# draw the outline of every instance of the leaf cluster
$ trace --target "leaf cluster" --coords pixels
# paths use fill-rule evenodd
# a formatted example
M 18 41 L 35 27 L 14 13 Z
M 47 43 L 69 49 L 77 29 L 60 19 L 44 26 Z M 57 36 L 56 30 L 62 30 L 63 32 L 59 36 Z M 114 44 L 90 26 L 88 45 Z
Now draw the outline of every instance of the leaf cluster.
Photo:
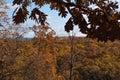
M 118 9 L 118 3 L 116 2 L 111 1 L 107 0 L 72 0 L 39 0 L 41 1 L 36 0 L 32 0 L 31 2 L 28 0 L 14 0 L 13 3 L 14 6 L 16 4 L 24 6 L 22 10 L 21 8 L 15 13 L 18 13 L 14 16 L 13 17 L 13 21 L 18 24 L 19 23 L 21 22 L 25 22 L 26 18 L 27 18 L 28 12 L 26 9 L 27 6 L 29 6 L 29 3 L 35 3 L 35 5 L 37 5 L 41 7 L 49 3 L 51 10 L 56 10 L 60 13 L 58 15 L 62 17 L 66 17 L 68 13 L 71 15 L 70 19 L 66 22 L 65 29 L 65 31 L 70 32 L 70 30 L 73 30 L 73 28 L 76 24 L 79 28 L 81 30 L 79 31 L 87 35 L 87 37 L 92 38 L 97 38 L 98 40 L 105 41 L 110 40 L 112 41 L 116 39 L 120 39 L 119 33 L 120 31 L 119 25 L 120 13 L 115 9 Z M 43 25 L 46 19 L 46 14 L 45 14 L 37 9 L 38 8 L 34 8 L 31 13 L 30 18 Z M 89 6 L 94 5 L 97 7 L 94 9 Z M 88 22 L 86 19 L 84 16 L 84 15 L 87 16 Z M 35 16 L 38 15 L 38 17 Z M 22 19 L 19 18 L 23 17 L 22 18 Z

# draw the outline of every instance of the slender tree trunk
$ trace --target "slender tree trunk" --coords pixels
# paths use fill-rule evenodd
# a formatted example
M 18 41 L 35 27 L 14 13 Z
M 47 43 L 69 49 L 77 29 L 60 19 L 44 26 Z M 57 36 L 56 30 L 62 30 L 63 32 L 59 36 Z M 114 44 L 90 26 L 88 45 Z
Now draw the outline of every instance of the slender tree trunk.
M 73 68 L 73 62 L 74 50 L 74 35 L 72 33 L 72 36 L 70 36 L 69 35 L 71 48 L 70 53 L 70 64 L 69 62 L 70 66 L 70 69 L 69 80 L 72 80 Z

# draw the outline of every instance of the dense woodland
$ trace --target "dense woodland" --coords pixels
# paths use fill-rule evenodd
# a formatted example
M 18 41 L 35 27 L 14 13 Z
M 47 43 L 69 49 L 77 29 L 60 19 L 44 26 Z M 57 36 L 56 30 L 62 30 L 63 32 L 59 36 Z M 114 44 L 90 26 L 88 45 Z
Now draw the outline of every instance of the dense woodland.
M 60 38 L 56 37 L 58 38 L 51 38 L 52 42 L 49 40 L 40 41 L 40 40 L 36 38 L 31 40 L 25 40 L 5 39 L 0 39 L 0 65 L 0 80 L 68 80 L 69 78 L 70 70 L 71 58 L 70 60 L 71 54 L 71 48 L 70 39 L 65 37 Z M 109 41 L 106 43 L 102 42 L 98 42 L 95 40 L 93 40 L 85 38 L 75 38 L 74 40 L 73 55 L 73 60 L 72 64 L 73 68 L 72 75 L 72 80 L 120 80 L 120 45 L 119 41 L 116 41 L 112 43 Z
M 119 42 L 120 37 L 119 32 L 120 34 L 120 24 L 119 26 L 120 13 L 116 10 L 118 7 L 117 2 L 113 2 L 108 0 L 71 0 L 18 0 L 13 0 L 13 5 L 20 5 L 13 13 L 13 23 L 8 16 L 5 10 L 9 8 L 4 1 L 5 0 L 0 0 L 0 80 L 120 80 L 120 40 Z M 30 3 L 33 3 L 37 6 L 41 7 L 46 4 L 50 5 L 51 10 L 56 10 L 59 12 L 59 16 L 66 17 L 68 13 L 72 15 L 71 16 L 66 23 L 65 27 L 65 31 L 69 34 L 73 29 L 75 25 L 78 26 L 81 32 L 87 35 L 88 38 L 82 37 L 74 37 L 76 36 L 71 34 L 67 37 L 56 37 L 55 32 L 46 21 L 47 18 L 45 14 L 37 8 L 34 8 L 31 12 L 30 18 L 36 21 L 38 24 L 28 28 L 22 27 L 21 21 L 23 24 L 27 19 L 29 12 L 26 7 L 30 6 Z M 25 33 L 29 32 L 29 29 L 33 31 L 35 35 L 33 39 L 25 39 L 24 36 Z M 93 9 L 88 6 L 94 4 L 99 8 Z M 88 16 L 88 23 L 83 16 L 83 14 Z

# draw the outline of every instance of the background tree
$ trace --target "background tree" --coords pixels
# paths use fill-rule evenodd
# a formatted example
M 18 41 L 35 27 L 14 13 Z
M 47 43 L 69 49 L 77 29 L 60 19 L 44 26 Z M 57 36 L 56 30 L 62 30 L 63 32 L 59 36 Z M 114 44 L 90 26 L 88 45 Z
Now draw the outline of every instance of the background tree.
M 22 56 L 21 55 L 20 47 L 21 49 L 20 42 L 15 39 L 12 38 L 17 38 L 23 36 L 23 35 L 26 31 L 24 27 L 22 29 L 21 25 L 17 26 L 19 25 L 15 25 L 11 24 L 10 19 L 7 14 L 6 11 L 9 7 L 8 7 L 6 2 L 4 1 L 6 0 L 0 0 L 0 80 L 12 80 L 14 79 L 16 75 L 20 74 L 22 69 L 21 68 L 22 64 L 21 66 L 16 66 L 20 63 L 19 62 L 18 58 Z M 21 44 L 23 44 L 22 41 Z
M 8 20 L 9 22 L 9 18 L 5 10 L 9 8 L 5 2 L 4 0 L 0 0 L 0 34 L 3 34 L 4 32 L 8 32 L 4 29 L 7 28 L 5 27 L 9 25 Z M 3 36 L 4 36 L 5 35 L 3 35 Z
M 26 49 L 28 49 L 28 53 L 31 55 L 25 57 L 28 57 L 27 61 L 25 60 L 26 65 L 24 69 L 25 70 L 24 75 L 25 73 L 24 78 L 24 80 L 30 80 L 28 79 L 37 80 L 45 80 L 49 78 L 49 80 L 55 80 L 56 78 L 56 70 L 55 66 L 56 60 L 56 54 L 54 48 L 54 40 L 53 36 L 55 35 L 54 29 L 53 31 L 49 26 L 50 25 L 42 25 L 44 26 L 37 24 L 39 25 L 35 25 L 29 29 L 32 29 L 35 34 L 35 38 L 32 41 L 32 45 L 30 45 L 31 47 L 30 46 L 31 49 L 28 48 Z M 34 50 L 30 50 L 32 49 L 33 49 Z
M 0 0 L 0 26 L 1 26 L 5 25 L 3 23 L 8 21 L 8 19 L 9 19 L 5 10 L 9 8 L 4 0 Z
M 8 37 L 11 38 L 17 39 L 22 38 L 24 38 L 24 35 L 27 34 L 28 30 L 29 32 L 29 28 L 21 26 L 23 25 L 21 24 L 18 25 L 14 24 L 10 24 L 6 29 L 7 32 L 8 30 Z

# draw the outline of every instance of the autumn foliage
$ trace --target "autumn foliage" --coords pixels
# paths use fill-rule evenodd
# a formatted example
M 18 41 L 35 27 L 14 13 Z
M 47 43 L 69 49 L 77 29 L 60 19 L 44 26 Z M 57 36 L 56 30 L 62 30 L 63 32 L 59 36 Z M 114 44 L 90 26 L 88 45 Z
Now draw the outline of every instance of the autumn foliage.
M 120 80 L 120 40 L 119 42 L 120 36 L 120 26 L 119 21 L 120 17 L 120 13 L 117 9 L 118 9 L 118 3 L 107 0 L 13 0 L 13 5 L 19 5 L 13 13 L 13 24 L 10 24 L 9 21 L 10 20 L 4 10 L 8 8 L 4 0 L 0 0 L 0 37 L 0 80 Z M 37 6 L 41 7 L 49 3 L 51 10 L 56 10 L 59 12 L 58 15 L 64 18 L 69 14 L 71 15 L 65 25 L 65 31 L 69 33 L 73 30 L 75 26 L 78 26 L 81 32 L 87 35 L 87 38 L 79 37 L 75 37 L 74 35 L 67 37 L 58 37 L 54 36 L 56 33 L 50 26 L 47 21 L 47 14 L 46 14 L 35 7 L 31 12 L 26 8 L 34 3 Z M 28 29 L 33 31 L 35 35 L 34 38 L 28 39 L 24 38 L 24 33 L 25 35 L 27 29 L 23 27 L 20 23 L 24 23 L 28 18 L 28 15 L 30 19 L 34 20 L 38 23 Z M 92 5 L 97 7 L 95 8 L 89 7 Z M 85 15 L 87 18 L 86 20 Z
M 28 40 L 22 40 L 4 39 L 0 39 L 0 52 L 1 50 L 0 59 L 0 79 L 3 80 L 13 79 L 16 80 L 30 80 L 28 79 L 37 80 L 48 80 L 46 79 L 53 80 L 68 80 L 69 78 L 70 58 L 70 49 L 71 49 L 68 38 L 53 38 L 53 40 L 51 44 L 49 41 L 41 41 L 39 44 L 39 39 L 35 38 L 36 39 Z M 77 42 L 74 48 L 73 65 L 72 80 L 98 80 L 119 80 L 120 78 L 120 71 L 119 73 L 120 67 L 120 61 L 119 57 L 120 53 L 119 47 L 120 47 L 119 41 L 116 41 L 112 43 L 110 41 L 106 43 L 102 42 L 98 42 L 95 40 L 88 39 L 84 38 L 75 38 L 75 42 Z

